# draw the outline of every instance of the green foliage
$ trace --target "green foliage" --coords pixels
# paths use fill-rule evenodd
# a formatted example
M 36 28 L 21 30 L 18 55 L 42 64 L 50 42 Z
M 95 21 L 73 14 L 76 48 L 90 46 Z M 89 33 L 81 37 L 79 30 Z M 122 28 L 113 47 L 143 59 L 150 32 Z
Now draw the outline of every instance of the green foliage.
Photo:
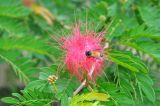
M 110 96 L 111 101 L 110 99 L 110 101 L 105 103 L 105 105 L 110 106 L 125 106 L 123 105 L 131 106 L 129 105 L 133 104 L 133 102 L 131 98 L 127 95 L 128 94 L 120 90 L 120 88 L 115 86 L 113 83 L 109 83 L 103 82 L 105 83 L 98 83 L 98 90 L 99 90 L 104 93 L 108 93 Z
M 57 96 L 60 101 L 61 99 L 61 106 L 65 106 L 68 105 L 68 98 L 73 96 L 74 89 L 75 91 L 78 86 L 79 82 L 78 83 L 74 77 L 72 77 L 67 79 L 65 78 L 57 80 L 56 84 L 57 90 Z
M 152 86 L 153 86 L 153 82 L 149 76 L 141 74 L 137 74 L 136 76 L 137 78 L 137 82 L 140 89 L 140 91 L 141 89 L 147 98 L 149 100 L 154 103 L 155 101 L 155 94 L 154 90 Z
M 20 60 L 18 60 L 22 62 L 19 64 L 17 60 L 15 59 L 18 58 L 18 54 L 20 53 L 14 52 L 13 51 L 9 53 L 4 52 L 6 51 L 1 50 L 0 53 L 0 58 L 4 60 L 6 62 L 10 64 L 15 72 L 19 77 L 20 79 L 26 83 L 30 80 L 29 79 L 27 75 L 22 71 L 22 67 L 20 66 L 23 66 L 23 60 L 22 61 Z M 24 66 L 25 64 L 27 63 L 24 63 Z M 28 66 L 27 68 L 29 68 Z M 25 62 L 27 61 L 24 61 Z
M 152 4 L 147 3 L 148 4 L 144 4 L 140 6 L 138 6 L 138 11 L 139 9 L 140 15 L 141 15 L 143 20 L 147 26 L 157 28 L 155 29 L 159 29 L 160 27 L 159 22 L 160 24 L 160 15 L 159 14 L 160 12 L 158 8 L 158 7 L 150 5 Z
M 25 37 L 15 37 L 5 38 L 5 37 L 0 39 L 0 48 L 4 50 L 24 50 L 31 51 L 31 52 L 45 55 L 49 55 L 49 53 L 51 56 L 51 52 L 50 54 L 49 52 L 49 51 L 51 48 L 46 42 L 45 40 L 39 39 L 35 37 L 29 36 Z M 29 46 L 30 45 L 32 46 Z
M 12 93 L 12 97 L 13 96 L 17 98 L 6 97 L 1 100 L 7 103 L 14 104 L 17 106 L 25 106 L 23 105 L 28 106 L 33 106 L 37 105 L 44 106 L 50 106 L 52 104 L 53 100 L 53 95 L 51 93 L 41 92 L 37 90 L 32 91 L 30 90 L 26 91 L 21 91 L 22 94 L 16 93 Z
M 55 19 L 52 24 L 49 24 L 43 15 L 37 14 L 33 8 L 25 6 L 22 0 L 0 0 L 0 63 L 6 63 L 10 66 L 9 71 L 14 71 L 18 77 L 14 77 L 14 80 L 20 79 L 20 80 L 26 87 L 18 93 L 12 93 L 12 97 L 5 97 L 1 99 L 2 102 L 18 106 L 50 106 L 56 103 L 60 104 L 62 106 L 158 106 L 160 103 L 160 89 L 157 85 L 159 73 L 157 72 L 160 68 L 152 68 L 152 65 L 158 65 L 160 62 L 160 13 L 159 9 L 160 5 L 160 1 L 156 0 L 104 0 L 100 1 L 96 0 L 88 1 L 90 0 L 79 0 L 81 1 L 73 0 L 36 0 L 36 4 L 44 7 L 49 10 Z M 65 55 L 61 47 L 57 44 L 58 42 L 52 39 L 49 35 L 52 35 L 59 40 L 62 37 L 70 35 L 70 31 L 73 25 L 80 21 L 82 32 L 87 28 L 92 31 L 100 32 L 104 30 L 108 30 L 105 37 L 107 42 L 109 42 L 109 49 L 106 49 L 105 53 L 107 54 L 104 69 L 101 76 L 94 82 L 88 82 L 86 86 L 76 95 L 73 95 L 75 91 L 81 83 L 73 76 L 67 70 L 64 63 L 64 57 Z M 52 82 L 50 80 L 54 75 L 57 79 Z
M 132 71 L 137 72 L 141 71 L 142 72 L 147 73 L 148 70 L 146 65 L 137 57 L 133 56 L 130 52 L 124 52 L 124 53 L 117 51 L 111 51 L 109 54 L 108 58 L 112 61 L 122 66 L 127 68 Z
M 24 23 L 23 23 L 19 20 L 15 18 L 15 19 L 10 17 L 2 16 L 0 16 L 0 29 L 3 30 L 4 30 L 12 35 L 24 35 L 24 33 L 27 33 L 27 26 L 24 26 Z
M 85 105 L 90 106 L 97 106 L 98 105 L 98 101 L 110 101 L 108 100 L 109 96 L 107 94 L 94 92 L 90 92 L 90 93 L 79 95 L 75 96 L 70 100 L 69 105 L 70 106 L 81 106 Z M 86 102 L 89 101 L 96 101 L 94 103 L 90 102 Z
M 13 6 L 2 6 L 4 5 L 0 6 L 0 15 L 3 16 L 16 17 L 14 18 L 19 17 L 17 18 L 23 17 L 29 15 L 30 11 L 31 13 L 30 9 L 27 8 L 23 6 L 15 6 L 17 5 Z

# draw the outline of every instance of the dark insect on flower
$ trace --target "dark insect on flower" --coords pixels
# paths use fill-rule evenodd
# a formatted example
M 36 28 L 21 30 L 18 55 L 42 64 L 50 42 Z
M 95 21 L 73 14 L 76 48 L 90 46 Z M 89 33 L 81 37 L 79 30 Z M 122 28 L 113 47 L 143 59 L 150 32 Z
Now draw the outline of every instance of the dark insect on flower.
M 86 51 L 86 54 L 85 52 L 86 56 L 90 57 L 99 58 L 99 57 L 103 57 L 103 54 L 101 52 L 95 51 Z

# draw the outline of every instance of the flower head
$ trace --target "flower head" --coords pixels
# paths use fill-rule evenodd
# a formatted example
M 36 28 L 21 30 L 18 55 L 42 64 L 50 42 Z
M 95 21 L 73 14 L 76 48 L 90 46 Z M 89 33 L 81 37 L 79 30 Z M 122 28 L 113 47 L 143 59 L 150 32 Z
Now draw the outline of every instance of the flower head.
M 86 78 L 89 79 L 96 79 L 97 75 L 99 75 L 102 69 L 104 61 L 102 57 L 98 54 L 100 54 L 103 52 L 103 48 L 101 44 L 102 38 L 102 36 L 95 36 L 101 33 L 87 32 L 82 34 L 80 31 L 80 29 L 78 25 L 74 30 L 74 31 L 73 35 L 65 39 L 64 44 L 64 48 L 66 49 L 65 64 L 66 64 L 69 71 L 81 80 Z M 95 52 L 95 55 L 97 52 L 97 56 L 90 56 L 92 55 L 88 53 L 93 53 L 91 52 Z

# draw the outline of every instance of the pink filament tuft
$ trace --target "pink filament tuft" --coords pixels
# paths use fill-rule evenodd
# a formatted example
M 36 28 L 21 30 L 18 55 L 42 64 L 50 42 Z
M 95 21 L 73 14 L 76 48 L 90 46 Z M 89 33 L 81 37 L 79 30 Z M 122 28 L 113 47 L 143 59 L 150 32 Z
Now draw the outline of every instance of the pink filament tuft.
M 86 77 L 91 80 L 93 79 L 95 80 L 97 76 L 98 75 L 100 74 L 102 69 L 103 65 L 104 62 L 102 57 L 98 58 L 85 56 L 87 55 L 85 53 L 88 51 L 95 51 L 102 52 L 103 50 L 103 48 L 101 44 L 101 38 L 92 35 L 95 33 L 87 33 L 81 34 L 80 32 L 80 28 L 78 27 L 76 27 L 74 31 L 73 36 L 72 36 L 68 38 L 64 41 L 64 47 L 66 50 L 65 64 L 66 64 L 69 71 L 81 80 L 86 79 L 83 77 Z M 94 64 L 94 70 L 92 69 L 93 67 Z M 91 72 L 92 71 L 94 72 Z

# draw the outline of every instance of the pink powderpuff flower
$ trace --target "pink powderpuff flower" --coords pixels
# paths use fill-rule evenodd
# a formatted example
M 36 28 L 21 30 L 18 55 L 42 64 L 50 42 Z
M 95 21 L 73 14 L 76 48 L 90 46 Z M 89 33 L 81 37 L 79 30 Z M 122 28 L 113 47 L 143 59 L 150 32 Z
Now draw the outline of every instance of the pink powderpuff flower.
M 80 29 L 78 25 L 77 25 L 74 30 L 73 35 L 69 37 L 64 40 L 64 44 L 63 46 L 66 51 L 65 62 L 70 73 L 71 73 L 77 77 L 81 81 L 85 79 L 91 80 L 95 80 L 96 78 L 101 72 L 104 62 L 103 57 L 97 57 L 87 56 L 87 53 L 90 51 L 96 51 L 97 53 L 101 53 L 103 52 L 103 48 L 101 44 L 103 42 L 101 42 L 103 38 L 101 35 L 103 35 L 103 33 L 96 33 L 92 32 L 80 33 Z

